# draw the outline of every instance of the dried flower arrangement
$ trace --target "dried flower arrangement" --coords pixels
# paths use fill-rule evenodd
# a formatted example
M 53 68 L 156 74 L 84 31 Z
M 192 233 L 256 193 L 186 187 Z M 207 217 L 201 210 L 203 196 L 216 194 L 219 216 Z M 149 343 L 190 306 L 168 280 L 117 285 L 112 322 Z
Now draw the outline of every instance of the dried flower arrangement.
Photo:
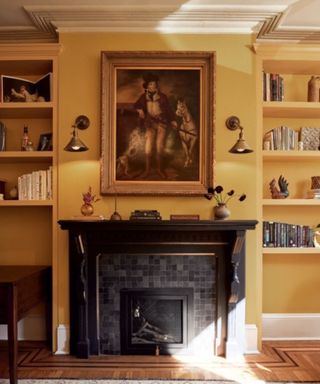
M 234 190 L 230 190 L 229 192 L 225 193 L 223 193 L 224 190 L 222 186 L 218 185 L 217 187 L 213 188 L 214 187 L 209 187 L 206 194 L 205 193 L 204 197 L 209 200 L 214 199 L 218 205 L 224 204 L 226 205 L 230 199 L 237 196 Z M 238 199 L 240 202 L 245 200 L 247 195 L 243 194 L 238 197 Z
M 96 202 L 100 200 L 100 198 L 97 198 L 95 194 L 94 196 L 92 193 L 92 189 L 90 185 L 86 193 L 82 193 L 83 197 L 83 200 L 84 204 L 91 204 Z

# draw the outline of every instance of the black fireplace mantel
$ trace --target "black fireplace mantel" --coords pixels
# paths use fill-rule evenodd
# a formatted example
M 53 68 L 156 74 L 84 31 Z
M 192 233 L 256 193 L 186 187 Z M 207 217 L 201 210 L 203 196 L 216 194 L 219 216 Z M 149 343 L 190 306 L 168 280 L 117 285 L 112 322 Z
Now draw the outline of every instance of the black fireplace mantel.
M 245 236 L 246 230 L 253 230 L 257 224 L 257 220 L 195 221 L 166 221 L 144 220 L 128 221 L 82 220 L 59 220 L 61 230 L 68 230 L 69 236 L 70 298 L 70 352 L 80 357 L 85 358 L 93 354 L 99 354 L 99 329 L 98 325 L 99 309 L 97 297 L 98 262 L 100 254 L 140 254 L 187 255 L 211 255 L 216 257 L 217 271 L 216 291 L 218 304 L 216 309 L 217 317 L 223 320 L 216 327 L 215 344 L 214 349 L 216 354 L 231 357 L 244 353 L 245 302 Z

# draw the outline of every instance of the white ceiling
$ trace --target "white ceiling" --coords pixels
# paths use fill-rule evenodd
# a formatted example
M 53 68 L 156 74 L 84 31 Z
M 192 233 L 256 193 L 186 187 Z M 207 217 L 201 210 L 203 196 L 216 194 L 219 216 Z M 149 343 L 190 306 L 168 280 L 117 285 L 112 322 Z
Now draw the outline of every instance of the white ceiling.
M 171 0 L 107 0 L 0 0 L 0 42 L 29 41 L 57 41 L 59 32 L 102 31 L 145 32 L 154 31 L 161 33 L 258 33 L 258 40 L 269 40 L 303 42 L 320 42 L 320 0 Z

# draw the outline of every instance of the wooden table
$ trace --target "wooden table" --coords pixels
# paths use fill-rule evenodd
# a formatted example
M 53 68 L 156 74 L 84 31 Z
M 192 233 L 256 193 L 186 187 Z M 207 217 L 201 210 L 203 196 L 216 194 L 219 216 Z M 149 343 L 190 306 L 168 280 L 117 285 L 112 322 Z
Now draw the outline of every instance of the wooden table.
M 51 267 L 43 266 L 0 266 L 0 324 L 8 324 L 8 341 L 9 363 L 10 384 L 17 384 L 17 378 L 18 343 L 17 330 L 17 324 L 19 320 L 25 316 L 30 309 L 42 301 L 46 302 L 46 318 L 47 338 L 51 341 Z

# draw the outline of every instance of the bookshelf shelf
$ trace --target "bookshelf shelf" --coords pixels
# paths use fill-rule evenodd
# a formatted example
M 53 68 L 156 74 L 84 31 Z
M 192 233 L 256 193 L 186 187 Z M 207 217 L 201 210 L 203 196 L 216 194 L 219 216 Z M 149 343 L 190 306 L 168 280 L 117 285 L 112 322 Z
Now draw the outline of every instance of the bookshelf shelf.
M 299 160 L 297 161 L 319 160 L 320 158 L 320 151 L 302 151 L 292 150 L 288 151 L 274 150 L 271 150 L 267 151 L 262 151 L 262 156 L 264 161 L 294 161 Z
M 287 198 L 289 199 L 263 199 L 262 201 L 262 205 L 265 206 L 320 206 L 320 199 L 291 199 Z
M 44 162 L 44 163 L 52 161 L 52 159 L 54 155 L 52 151 L 32 151 L 28 152 L 18 151 L 2 151 L 4 152 L 0 152 L 0 163 L 11 163 L 30 162 L 30 163 L 34 162 L 38 163 L 39 162 Z
M 52 207 L 54 203 L 53 202 L 52 200 L 7 200 L 3 200 L 1 201 L 0 202 L 0 207 L 26 207 L 41 206 L 45 206 Z
M 22 116 L 25 118 L 51 118 L 52 116 L 54 106 L 53 102 L 35 102 L 31 103 L 19 102 L 8 102 L 4 103 L 0 103 L 0 111 L 2 118 L 18 118 Z
M 286 101 L 281 102 L 273 101 L 269 101 L 267 102 L 263 102 L 263 117 L 287 117 L 289 116 L 293 118 L 301 117 L 302 118 L 320 118 L 320 102 L 300 102 L 290 101 L 286 102 Z
M 273 254 L 285 254 L 289 255 L 296 254 L 319 254 L 320 256 L 320 248 L 294 248 L 290 247 L 292 248 L 263 248 L 263 253 L 264 255 Z

